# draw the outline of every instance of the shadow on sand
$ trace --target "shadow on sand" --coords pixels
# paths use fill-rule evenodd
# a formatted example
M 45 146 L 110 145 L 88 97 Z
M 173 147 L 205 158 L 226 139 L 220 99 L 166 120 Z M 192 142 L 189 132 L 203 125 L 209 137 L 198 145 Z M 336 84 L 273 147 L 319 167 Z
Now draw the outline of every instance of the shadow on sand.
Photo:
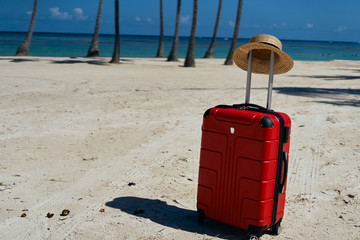
M 39 59 L 35 58 L 0 58 L 0 60 L 4 61 L 8 61 L 16 63 L 23 62 L 39 62 Z
M 294 77 L 311 78 L 327 80 L 359 80 L 360 78 L 360 76 L 346 75 L 289 75 L 289 77 Z
M 111 65 L 108 61 L 108 59 L 100 59 L 82 58 L 70 57 L 70 59 L 66 59 L 62 60 L 58 58 L 51 57 L 51 59 L 59 59 L 57 60 L 51 60 L 50 62 L 54 64 L 72 64 L 85 63 L 95 65 Z M 24 58 L 1 58 L 0 60 L 4 60 L 9 61 L 14 63 L 29 62 L 39 62 L 41 57 L 40 58 L 34 57 L 26 57 Z
M 291 95 L 296 96 L 300 96 L 314 98 L 326 98 L 332 100 L 326 101 L 320 100 L 315 102 L 330 104 L 340 106 L 347 106 L 360 107 L 360 89 L 354 89 L 322 88 L 318 88 L 296 87 L 282 87 L 273 89 L 279 93 Z M 351 95 L 352 98 L 356 97 L 357 99 L 350 99 L 347 97 L 343 97 Z
M 107 61 L 101 60 L 88 59 L 90 60 L 71 59 L 67 59 L 65 60 L 56 60 L 52 61 L 52 63 L 57 64 L 70 64 L 85 63 L 93 65 L 109 65 L 111 64 Z
M 16 62 L 14 63 L 21 62 L 39 62 L 39 60 L 37 59 L 22 59 L 18 58 L 20 59 L 11 59 L 11 62 Z
M 160 200 L 135 197 L 120 197 L 106 203 L 106 206 L 121 210 L 122 212 L 139 217 L 149 219 L 154 222 L 172 228 L 195 233 L 207 235 L 224 239 L 246 239 L 247 233 L 246 231 L 220 223 L 215 221 L 211 221 L 203 225 L 197 222 L 197 212 L 193 210 L 190 210 L 167 204 L 166 202 Z

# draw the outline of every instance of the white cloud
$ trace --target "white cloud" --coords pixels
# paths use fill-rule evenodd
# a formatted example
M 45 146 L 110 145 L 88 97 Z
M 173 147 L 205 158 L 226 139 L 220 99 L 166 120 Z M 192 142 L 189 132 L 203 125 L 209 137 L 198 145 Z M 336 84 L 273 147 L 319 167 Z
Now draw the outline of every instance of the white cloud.
M 27 11 L 26 14 L 28 15 L 32 15 L 32 11 Z
M 180 18 L 180 22 L 184 24 L 186 24 L 190 22 L 190 16 L 188 15 L 186 16 L 181 16 Z
M 287 26 L 285 22 L 280 23 L 282 24 L 275 23 L 271 26 L 274 28 L 278 28 L 276 29 L 281 28 L 285 28 Z
M 310 29 L 314 27 L 314 24 L 310 23 L 307 23 L 306 26 L 306 28 Z
M 74 18 L 77 20 L 87 20 L 88 18 L 88 16 L 84 15 L 83 9 L 81 8 L 75 8 L 72 10 L 73 14 L 69 14 L 68 12 L 61 12 L 59 8 L 58 7 L 54 7 L 49 9 L 52 18 L 60 20 L 70 20 Z
M 75 17 L 79 20 L 87 20 L 88 18 L 88 16 L 85 16 L 83 13 L 83 9 L 79 8 L 74 8 L 73 10 Z
M 342 27 L 340 27 L 334 31 L 338 32 L 342 32 L 348 29 L 348 27 L 346 26 Z
M 151 17 L 143 18 L 139 17 L 135 17 L 134 19 L 136 22 L 144 24 L 145 23 L 153 23 L 153 19 Z
M 229 24 L 231 27 L 235 26 L 235 23 L 234 22 L 230 20 L 229 23 Z
M 53 7 L 55 8 L 50 8 L 49 10 L 51 14 L 51 17 L 56 19 L 63 20 L 68 20 L 72 19 L 72 15 L 71 15 L 67 12 L 61 12 L 58 7 Z
M 73 9 L 74 13 L 75 13 L 79 15 L 82 15 L 83 14 L 83 10 L 80 8 L 75 8 Z

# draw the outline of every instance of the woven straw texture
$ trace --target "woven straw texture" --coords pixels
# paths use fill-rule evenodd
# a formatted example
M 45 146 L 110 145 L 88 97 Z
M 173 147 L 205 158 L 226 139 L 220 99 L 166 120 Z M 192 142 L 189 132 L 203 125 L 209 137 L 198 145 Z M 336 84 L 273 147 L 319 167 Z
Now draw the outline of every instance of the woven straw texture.
M 288 72 L 293 66 L 293 61 L 287 54 L 282 51 L 282 45 L 280 40 L 275 37 L 271 35 L 264 34 L 260 34 L 255 36 L 250 39 L 249 43 L 245 44 L 241 46 L 234 52 L 233 59 L 237 66 L 246 71 L 248 67 L 248 56 L 250 51 L 253 50 L 252 69 L 252 73 L 269 74 L 270 68 L 270 55 L 272 50 L 275 54 L 274 69 L 274 74 L 282 74 Z

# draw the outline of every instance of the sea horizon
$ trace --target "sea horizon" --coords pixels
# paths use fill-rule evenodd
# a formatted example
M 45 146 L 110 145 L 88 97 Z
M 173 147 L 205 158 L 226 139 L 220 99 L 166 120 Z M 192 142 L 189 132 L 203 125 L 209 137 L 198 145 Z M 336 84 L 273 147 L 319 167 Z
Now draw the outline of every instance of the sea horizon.
M 306 61 L 326 61 L 338 59 L 341 60 L 360 60 L 360 42 L 336 41 L 306 40 L 287 40 L 281 39 L 283 46 L 283 51 L 295 60 Z M 31 56 L 66 57 L 85 57 L 92 40 L 93 33 L 69 33 L 47 32 L 34 32 L 29 52 Z M 159 35 L 138 35 L 120 34 L 120 57 L 130 57 L 151 58 L 156 56 L 159 42 Z M 26 36 L 27 32 L 0 31 L 0 56 L 11 56 L 15 55 L 17 49 Z M 101 57 L 111 57 L 113 52 L 115 34 L 99 34 L 99 51 Z M 226 58 L 229 50 L 232 39 L 231 37 L 217 37 L 214 52 L 214 58 Z M 202 58 L 205 54 L 211 41 L 212 37 L 205 37 L 197 36 L 195 40 L 195 58 Z M 185 58 L 189 40 L 189 36 L 179 36 L 178 58 Z M 173 36 L 164 36 L 164 47 L 165 57 L 169 54 L 172 46 Z M 250 38 L 237 38 L 237 47 L 248 42 Z
M 315 40 L 307 39 L 279 39 L 282 41 L 294 41 L 315 42 L 327 42 L 348 43 L 355 43 L 360 44 L 360 40 L 358 41 L 348 41 L 328 40 L 319 40 L 313 39 Z M 61 34 L 68 35 L 93 35 L 93 33 L 83 33 L 63 32 L 42 32 L 34 31 L 33 34 L 56 34 L 63 35 Z M 142 37 L 140 36 L 147 37 L 160 37 L 160 35 L 140 34 L 120 34 L 120 36 L 137 36 Z M 25 31 L 0 31 L 0 33 L 20 33 L 27 34 L 27 32 Z M 104 35 L 115 36 L 115 34 L 111 33 L 101 33 L 98 35 Z M 196 36 L 196 38 L 212 38 L 212 36 Z M 232 37 L 230 36 L 217 36 L 217 38 L 227 38 L 232 39 Z M 171 35 L 164 35 L 164 37 L 174 37 Z M 179 35 L 179 37 L 189 37 L 191 36 Z M 240 37 L 237 39 L 247 39 L 249 40 L 251 38 L 244 38 Z

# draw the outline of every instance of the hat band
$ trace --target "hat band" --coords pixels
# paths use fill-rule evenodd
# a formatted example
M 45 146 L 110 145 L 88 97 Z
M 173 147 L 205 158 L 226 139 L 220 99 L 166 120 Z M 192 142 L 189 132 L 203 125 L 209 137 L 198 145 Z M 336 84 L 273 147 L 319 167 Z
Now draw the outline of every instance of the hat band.
M 278 49 L 281 50 L 280 48 L 273 44 L 266 42 L 260 42 L 260 43 L 269 45 Z

